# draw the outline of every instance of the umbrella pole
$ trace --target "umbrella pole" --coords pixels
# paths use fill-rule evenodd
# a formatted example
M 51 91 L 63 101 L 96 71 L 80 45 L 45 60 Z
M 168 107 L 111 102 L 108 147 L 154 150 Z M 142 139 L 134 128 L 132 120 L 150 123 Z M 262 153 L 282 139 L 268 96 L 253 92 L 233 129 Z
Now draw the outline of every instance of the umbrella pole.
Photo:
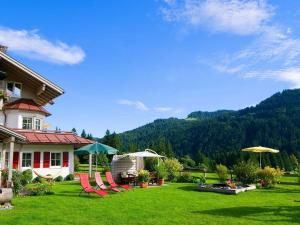
M 96 160 L 95 164 L 96 162 L 96 167 L 95 171 L 97 172 L 97 152 L 95 155 L 95 162 Z
M 89 157 L 89 176 L 91 179 L 92 173 L 92 155 L 90 152 Z
M 261 151 L 260 154 L 260 168 L 262 168 L 261 155 Z

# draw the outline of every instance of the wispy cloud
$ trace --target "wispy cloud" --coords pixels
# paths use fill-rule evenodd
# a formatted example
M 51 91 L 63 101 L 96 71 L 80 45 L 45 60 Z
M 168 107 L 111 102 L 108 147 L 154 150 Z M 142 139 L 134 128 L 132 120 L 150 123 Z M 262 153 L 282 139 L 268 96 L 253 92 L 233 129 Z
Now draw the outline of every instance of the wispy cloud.
M 35 30 L 19 30 L 2 27 L 0 27 L 0 44 L 8 46 L 10 51 L 23 55 L 29 58 L 33 58 L 38 60 L 50 62 L 60 64 L 70 64 L 70 65 L 79 63 L 83 61 L 85 57 L 85 53 L 80 47 L 76 46 L 71 46 L 63 42 L 58 41 L 56 42 L 52 42 L 44 38 Z
M 147 107 L 143 102 L 139 101 L 134 101 L 126 99 L 122 99 L 117 101 L 117 104 L 122 105 L 134 107 L 136 109 L 140 111 L 147 111 L 159 113 L 166 113 L 170 114 L 175 115 L 179 114 L 183 112 L 183 109 L 179 108 L 174 108 L 166 106 L 152 107 Z
M 204 26 L 213 31 L 220 32 L 230 32 L 241 35 L 246 35 L 261 32 L 273 13 L 273 9 L 262 0 L 250 0 L 246 1 L 232 0 L 172 0 L 174 1 L 167 0 L 161 10 L 165 19 L 170 22 L 180 22 L 193 27 Z
M 251 35 L 254 39 L 252 43 L 239 51 L 228 54 L 222 54 L 218 57 L 207 60 L 200 62 L 211 66 L 221 73 L 229 73 L 238 75 L 247 78 L 255 78 L 271 79 L 290 83 L 294 87 L 300 87 L 300 64 L 299 60 L 300 54 L 300 38 L 294 36 L 291 28 L 274 22 L 273 17 L 276 9 L 265 0 L 176 0 L 170 1 L 165 1 L 165 5 L 161 10 L 166 20 L 172 22 L 180 22 L 188 26 L 197 27 L 205 27 L 211 31 L 216 32 L 228 32 L 238 35 Z
M 125 99 L 121 99 L 123 100 L 118 100 L 117 103 L 121 105 L 123 105 L 132 106 L 138 110 L 143 111 L 148 111 L 149 109 L 143 102 L 139 101 L 133 101 Z

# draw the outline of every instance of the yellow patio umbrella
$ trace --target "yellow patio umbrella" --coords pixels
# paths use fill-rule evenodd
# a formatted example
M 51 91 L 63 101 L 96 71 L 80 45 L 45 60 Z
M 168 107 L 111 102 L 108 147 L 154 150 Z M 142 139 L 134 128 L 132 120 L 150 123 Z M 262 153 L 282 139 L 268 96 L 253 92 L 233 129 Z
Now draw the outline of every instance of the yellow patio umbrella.
M 260 146 L 256 146 L 258 147 L 251 147 L 243 149 L 240 151 L 247 152 L 260 153 L 260 169 L 261 167 L 261 153 L 279 153 L 279 150 L 274 149 Z

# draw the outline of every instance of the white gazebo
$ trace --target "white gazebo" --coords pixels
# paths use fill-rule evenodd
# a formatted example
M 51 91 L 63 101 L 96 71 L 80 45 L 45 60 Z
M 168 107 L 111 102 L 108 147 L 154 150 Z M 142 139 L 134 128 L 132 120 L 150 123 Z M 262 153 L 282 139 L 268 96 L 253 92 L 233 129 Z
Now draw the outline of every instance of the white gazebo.
M 144 151 L 135 152 L 131 153 L 127 153 L 122 155 L 115 155 L 112 160 L 111 165 L 111 169 L 113 177 L 117 180 L 120 176 L 119 175 L 120 173 L 124 173 L 137 174 L 139 170 L 144 169 L 144 158 L 157 158 L 159 164 L 159 158 L 163 158 L 166 157 L 158 154 L 153 150 L 149 149 L 145 149 Z

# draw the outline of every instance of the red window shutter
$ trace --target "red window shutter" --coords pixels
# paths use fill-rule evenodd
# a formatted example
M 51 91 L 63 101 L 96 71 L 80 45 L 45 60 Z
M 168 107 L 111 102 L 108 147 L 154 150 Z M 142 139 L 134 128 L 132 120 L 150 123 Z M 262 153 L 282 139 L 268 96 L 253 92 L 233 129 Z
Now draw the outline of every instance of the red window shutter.
M 19 158 L 19 152 L 14 152 L 13 155 L 13 169 L 17 169 L 18 168 Z
M 40 152 L 34 152 L 34 168 L 40 168 Z
M 49 168 L 50 162 L 50 152 L 44 152 L 44 160 L 43 167 L 45 168 Z
M 68 167 L 69 165 L 68 166 L 69 162 L 69 152 L 63 152 L 63 167 Z

